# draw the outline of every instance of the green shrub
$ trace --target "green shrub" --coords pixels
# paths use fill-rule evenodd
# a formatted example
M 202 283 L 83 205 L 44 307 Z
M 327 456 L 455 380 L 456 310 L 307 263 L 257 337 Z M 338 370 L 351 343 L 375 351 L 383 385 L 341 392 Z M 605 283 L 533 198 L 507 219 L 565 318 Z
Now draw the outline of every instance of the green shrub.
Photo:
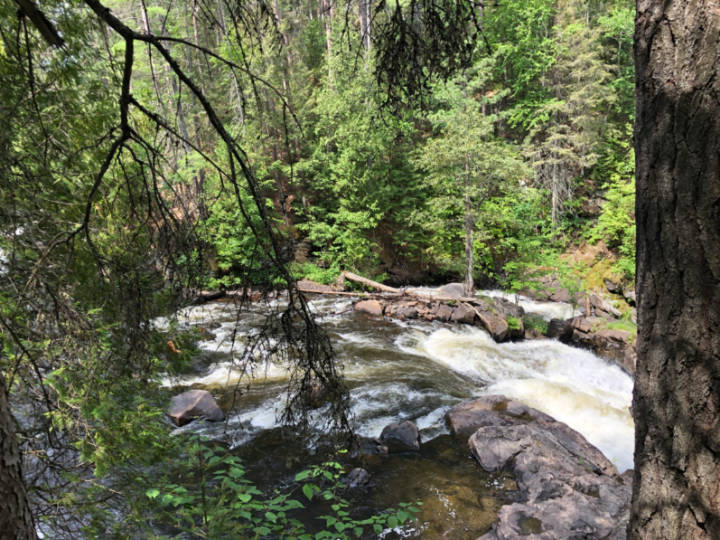
M 318 283 L 329 284 L 336 280 L 340 272 L 337 266 L 333 265 L 328 268 L 323 268 L 314 263 L 309 262 L 303 263 L 299 263 L 295 262 L 290 265 L 290 269 L 292 277 L 299 280 L 304 278 Z
M 508 323 L 508 328 L 513 331 L 518 331 L 522 329 L 523 327 L 521 319 L 511 316 L 507 316 L 506 319 L 507 325 Z
M 527 313 L 523 315 L 523 322 L 526 329 L 531 330 L 543 335 L 547 334 L 548 328 L 548 322 L 539 315 L 535 314 Z
M 188 534 L 202 538 L 253 538 L 342 539 L 359 538 L 370 533 L 377 535 L 387 528 L 394 528 L 413 519 L 419 508 L 402 502 L 398 510 L 390 509 L 364 519 L 354 516 L 349 501 L 340 496 L 345 487 L 341 479 L 346 467 L 335 461 L 329 461 L 302 471 L 295 475 L 296 486 L 287 492 L 276 491 L 268 497 L 245 477 L 245 470 L 239 458 L 209 445 L 196 436 L 192 436 L 189 445 L 190 462 L 192 466 L 191 474 L 182 474 L 184 482 L 167 484 L 149 489 L 145 493 L 146 501 L 150 503 L 153 520 L 171 527 L 180 533 L 175 538 L 181 538 Z M 326 529 L 312 534 L 308 532 L 305 524 L 298 519 L 298 511 L 304 511 L 306 503 L 314 499 L 320 500 L 327 513 L 316 518 L 324 521 Z

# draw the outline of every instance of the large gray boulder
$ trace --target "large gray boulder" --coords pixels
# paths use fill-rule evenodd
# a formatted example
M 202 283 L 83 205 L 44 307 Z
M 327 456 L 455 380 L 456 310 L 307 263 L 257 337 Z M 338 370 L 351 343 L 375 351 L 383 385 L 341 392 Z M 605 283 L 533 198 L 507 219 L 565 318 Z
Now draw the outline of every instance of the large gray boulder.
M 442 296 L 454 298 L 461 298 L 465 296 L 464 285 L 463 283 L 449 283 L 439 288 L 438 293 Z
M 498 521 L 481 540 L 513 539 L 518 537 L 538 539 L 581 538 L 625 538 L 625 528 L 628 522 L 631 487 L 627 478 L 619 475 L 615 467 L 580 434 L 549 416 L 516 401 L 500 396 L 489 396 L 470 402 L 459 404 L 448 413 L 447 418 L 453 432 L 460 436 L 472 431 L 468 443 L 471 453 L 486 471 L 493 472 L 508 469 L 512 471 L 520 493 L 517 502 L 501 507 Z
M 211 394 L 205 390 L 189 390 L 172 398 L 167 414 L 177 426 L 181 426 L 187 424 L 197 418 L 203 418 L 209 421 L 221 421 L 225 419 L 224 414 Z

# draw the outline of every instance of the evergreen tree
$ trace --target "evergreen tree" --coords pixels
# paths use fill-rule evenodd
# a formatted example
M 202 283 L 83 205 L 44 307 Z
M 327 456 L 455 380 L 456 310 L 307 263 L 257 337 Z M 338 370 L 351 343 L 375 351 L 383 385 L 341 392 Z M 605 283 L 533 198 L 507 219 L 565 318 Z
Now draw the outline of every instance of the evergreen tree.
M 564 211 L 564 203 L 572 197 L 574 180 L 585 175 L 598 159 L 597 146 L 600 141 L 608 108 L 615 96 L 608 86 L 611 76 L 608 66 L 603 62 L 598 49 L 598 31 L 588 26 L 587 19 L 582 19 L 574 0 L 568 0 L 561 3 L 554 34 L 557 51 L 555 61 L 543 78 L 543 82 L 552 97 L 536 110 L 534 123 L 525 143 L 527 153 L 535 170 L 536 183 L 550 189 L 552 197 L 551 205 L 553 226 L 557 227 Z
M 501 192 L 507 184 L 517 184 L 526 170 L 515 149 L 494 135 L 494 129 L 500 115 L 489 111 L 504 93 L 489 86 L 489 59 L 477 63 L 472 69 L 444 84 L 440 85 L 434 94 L 439 110 L 428 117 L 435 131 L 435 136 L 426 142 L 420 150 L 416 163 L 427 171 L 429 183 L 434 189 L 429 205 L 433 219 L 428 223 L 435 227 L 439 219 L 443 221 L 453 221 L 459 218 L 463 222 L 465 259 L 464 272 L 465 294 L 470 296 L 474 287 L 475 250 L 473 236 L 478 211 L 486 199 Z

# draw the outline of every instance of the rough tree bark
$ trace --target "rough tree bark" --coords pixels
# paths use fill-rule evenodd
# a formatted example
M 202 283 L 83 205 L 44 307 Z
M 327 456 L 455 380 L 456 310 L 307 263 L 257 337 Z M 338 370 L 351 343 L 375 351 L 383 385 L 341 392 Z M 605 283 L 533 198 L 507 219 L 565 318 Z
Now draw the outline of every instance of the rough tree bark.
M 24 484 L 21 468 L 21 455 L 17 442 L 4 379 L 0 371 L 0 540 L 27 540 L 36 538 L 36 534 Z
M 720 0 L 638 0 L 636 30 L 637 115 L 636 119 L 637 217 L 638 362 L 634 400 L 636 423 L 635 476 L 632 511 L 629 533 L 630 538 L 665 539 L 720 538 L 720 44 Z

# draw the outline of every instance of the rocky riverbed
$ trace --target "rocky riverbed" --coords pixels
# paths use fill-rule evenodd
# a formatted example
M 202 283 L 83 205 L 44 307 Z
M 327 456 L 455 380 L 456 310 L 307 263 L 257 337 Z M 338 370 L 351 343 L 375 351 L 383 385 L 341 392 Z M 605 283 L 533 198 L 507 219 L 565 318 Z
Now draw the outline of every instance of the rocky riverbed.
M 356 301 L 353 309 L 374 317 L 385 317 L 402 320 L 421 320 L 474 325 L 484 328 L 496 342 L 513 341 L 525 339 L 554 338 L 564 343 L 591 350 L 596 354 L 615 362 L 630 375 L 634 375 L 636 356 L 634 323 L 630 320 L 623 320 L 621 313 L 610 300 L 596 293 L 589 293 L 582 296 L 579 305 L 571 309 L 572 316 L 564 319 L 554 318 L 539 322 L 527 308 L 531 304 L 526 297 L 499 293 L 495 291 L 480 291 L 475 297 L 464 297 L 462 284 L 457 283 L 434 289 L 409 289 L 405 295 L 377 295 Z M 550 300 L 555 297 L 566 298 L 566 295 L 555 292 L 544 300 Z M 634 308 L 628 305 L 630 317 L 634 317 Z M 571 306 L 565 302 L 555 302 L 559 305 Z
M 352 483 L 359 488 L 356 507 L 376 511 L 402 500 L 424 500 L 419 522 L 402 534 L 413 537 L 478 538 L 514 538 L 521 534 L 537 534 L 536 538 L 562 538 L 574 535 L 594 538 L 606 533 L 620 536 L 629 494 L 628 478 L 617 473 L 632 467 L 633 428 L 629 410 L 632 380 L 616 366 L 582 350 L 564 345 L 576 318 L 587 319 L 569 304 L 504 299 L 496 304 L 492 290 L 478 298 L 494 314 L 495 306 L 509 304 L 524 322 L 538 317 L 546 323 L 546 333 L 559 332 L 557 340 L 530 334 L 526 325 L 522 336 L 497 340 L 484 330 L 482 319 L 475 312 L 472 321 L 453 321 L 452 312 L 461 302 L 445 303 L 452 310 L 449 319 L 399 316 L 385 305 L 375 314 L 357 309 L 357 304 L 375 297 L 317 295 L 309 301 L 320 321 L 329 331 L 349 385 L 357 433 L 365 437 L 372 451 L 348 463 L 348 470 L 362 468 L 368 475 L 356 470 Z M 211 329 L 201 342 L 197 373 L 164 382 L 168 386 L 204 388 L 216 396 L 227 418 L 226 422 L 192 422 L 178 429 L 192 429 L 225 442 L 246 458 L 249 470 L 261 485 L 287 484 L 294 474 L 289 464 L 303 462 L 312 452 L 275 439 L 287 366 L 269 356 L 267 365 L 254 366 L 256 377 L 234 401 L 225 397 L 245 375 L 236 358 L 242 356 L 242 344 L 261 323 L 265 308 L 257 303 L 239 318 L 232 304 L 217 302 L 185 310 L 177 315 L 180 325 Z M 429 297 L 416 307 L 433 308 L 438 302 Z M 461 411 L 468 419 L 465 429 L 457 422 Z

